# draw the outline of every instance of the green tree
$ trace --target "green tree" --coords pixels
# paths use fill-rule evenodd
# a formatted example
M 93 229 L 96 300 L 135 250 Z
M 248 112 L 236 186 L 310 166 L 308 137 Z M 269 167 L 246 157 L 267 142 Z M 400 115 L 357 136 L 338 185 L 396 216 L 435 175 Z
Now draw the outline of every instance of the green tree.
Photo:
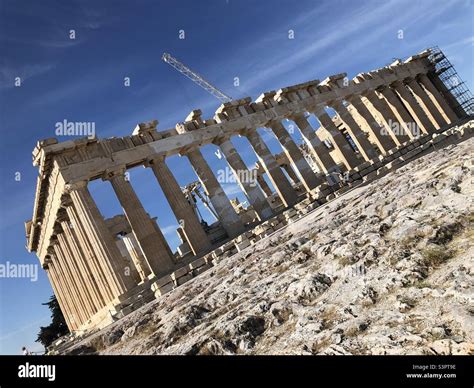
M 40 343 L 46 348 L 54 341 L 58 338 L 69 333 L 69 329 L 68 328 L 65 320 L 56 297 L 53 294 L 48 302 L 42 304 L 48 306 L 51 311 L 51 317 L 52 321 L 50 325 L 40 328 L 36 342 Z

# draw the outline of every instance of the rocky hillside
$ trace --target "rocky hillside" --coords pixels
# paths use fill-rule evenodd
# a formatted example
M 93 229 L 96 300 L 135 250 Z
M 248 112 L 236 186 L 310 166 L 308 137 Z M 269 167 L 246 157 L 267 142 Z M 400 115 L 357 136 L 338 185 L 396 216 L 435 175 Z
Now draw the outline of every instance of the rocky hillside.
M 214 267 L 196 278 L 103 330 L 76 344 L 69 352 L 75 354 L 97 353 L 114 354 L 474 354 L 473 260 L 474 256 L 473 165 L 474 137 L 457 145 L 452 145 L 417 159 L 376 181 L 353 190 L 310 213 L 305 217 Z

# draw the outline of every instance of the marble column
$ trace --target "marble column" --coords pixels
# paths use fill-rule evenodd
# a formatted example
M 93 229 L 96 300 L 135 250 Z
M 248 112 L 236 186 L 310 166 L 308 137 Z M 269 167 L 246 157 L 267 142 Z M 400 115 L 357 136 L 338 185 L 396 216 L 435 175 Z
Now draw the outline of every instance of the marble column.
M 174 262 L 172 253 L 161 231 L 153 226 L 153 222 L 144 208 L 130 182 L 125 177 L 123 170 L 114 172 L 104 178 L 109 180 L 120 203 L 122 208 L 149 266 L 154 274 L 158 277 L 166 275 L 174 269 Z
M 65 319 L 67 325 L 70 331 L 73 331 L 77 329 L 74 319 L 72 311 L 67 302 L 64 294 L 60 287 L 58 279 L 53 271 L 52 266 L 51 260 L 50 258 L 46 268 L 44 268 L 48 277 L 50 283 L 53 289 L 53 291 L 57 299 L 62 313 Z
M 360 126 L 364 126 L 366 124 L 371 135 L 373 140 L 382 153 L 382 154 L 386 154 L 392 148 L 396 147 L 396 145 L 392 138 L 383 133 L 383 130 L 370 111 L 364 103 L 359 95 L 354 95 L 349 97 L 348 101 L 354 108 L 360 116 L 366 123 L 359 123 Z
M 87 321 L 87 314 L 85 314 L 85 308 L 79 299 L 77 289 L 76 291 L 74 287 L 68 272 L 66 270 L 63 253 L 60 247 L 57 241 L 53 244 L 53 248 L 55 255 L 54 263 L 54 267 L 57 271 L 57 274 L 62 281 L 62 286 L 65 291 L 69 301 L 75 317 L 79 327 L 80 326 Z
M 70 196 L 77 212 L 80 220 L 86 232 L 86 236 L 90 241 L 94 252 L 97 256 L 107 279 L 108 284 L 112 290 L 114 297 L 118 298 L 129 290 L 136 286 L 131 277 L 127 275 L 121 259 L 121 255 L 115 242 L 87 187 L 87 182 L 81 182 L 73 186 L 68 185 Z
M 235 176 L 240 187 L 247 197 L 254 210 L 256 211 L 260 219 L 264 220 L 272 216 L 273 212 L 266 199 L 264 194 L 257 184 L 256 177 L 254 177 L 242 159 L 233 145 L 230 139 L 225 139 L 219 143 L 219 146 Z
M 277 193 L 281 199 L 284 207 L 289 207 L 297 202 L 297 194 L 284 174 L 273 155 L 268 148 L 256 129 L 247 132 L 246 136 L 255 152 L 259 160 L 260 165 L 264 168 Z
M 263 191 L 266 195 L 268 197 L 272 195 L 273 194 L 271 189 L 270 187 L 265 180 L 263 174 L 258 174 L 257 177 L 257 181 Z
M 359 126 L 351 114 L 341 101 L 337 101 L 332 104 L 332 106 L 338 114 L 343 123 L 362 156 L 367 161 L 377 158 L 378 154 L 368 139 L 367 135 Z
M 312 154 L 325 174 L 331 174 L 335 172 L 339 173 L 340 170 L 336 163 L 332 158 L 328 149 L 321 141 L 312 127 L 306 118 L 303 113 L 299 113 L 292 116 L 291 118 L 295 123 L 299 129 Z
M 434 126 L 430 120 L 413 95 L 403 83 L 398 81 L 391 85 L 397 93 L 400 98 L 411 115 L 416 121 L 421 130 L 425 133 L 429 133 L 435 130 Z
M 289 161 L 282 162 L 277 160 L 281 168 L 285 171 L 290 179 L 295 185 L 301 182 L 300 178 L 299 177 L 292 168 L 292 167 Z
M 91 269 L 91 263 L 89 263 L 79 242 L 72 224 L 68 219 L 61 222 L 62 230 L 72 253 L 74 260 L 79 267 L 81 274 L 96 310 L 103 308 L 106 304 L 93 271 Z
M 419 104 L 424 110 L 428 117 L 431 121 L 437 130 L 438 129 L 448 124 L 446 120 L 445 120 L 440 112 L 426 92 L 415 79 L 409 79 L 404 80 L 412 92 Z
M 383 96 L 390 107 L 396 118 L 396 122 L 401 125 L 399 127 L 399 132 L 396 134 L 401 143 L 407 142 L 415 137 L 412 131 L 411 127 L 416 124 L 415 120 L 411 116 L 393 90 L 386 86 L 384 86 L 377 90 Z
M 88 320 L 98 311 L 95 307 L 91 297 L 90 293 L 83 276 L 78 266 L 76 261 L 63 233 L 58 233 L 57 236 L 59 244 L 63 253 L 64 264 L 64 268 L 70 278 L 73 285 L 74 289 L 77 294 L 77 298 L 81 303 L 84 308 L 84 312 Z
M 162 158 L 155 158 L 149 161 L 149 165 L 152 169 L 174 214 L 178 220 L 182 220 L 182 229 L 187 242 L 195 255 L 203 254 L 211 249 L 212 245 L 201 224 L 194 210 L 183 194 L 179 185 L 170 169 Z
M 378 97 L 376 93 L 372 90 L 367 90 L 364 94 L 367 100 L 369 110 L 373 109 L 373 111 L 381 120 L 384 127 L 383 129 L 387 136 L 391 138 L 397 146 L 399 146 L 410 139 L 406 134 L 402 136 L 394 132 L 393 127 L 395 125 L 400 126 L 394 113 L 390 107 L 385 99 L 383 100 Z
M 92 243 L 84 226 L 81 221 L 77 212 L 71 200 L 66 199 L 64 206 L 71 222 L 71 226 L 74 231 L 74 233 L 78 240 L 78 244 L 84 255 L 85 260 L 88 264 L 98 288 L 101 298 L 104 302 L 104 306 L 109 302 L 115 299 L 116 295 L 114 290 L 109 282 L 106 269 L 105 269 L 101 259 L 95 252 Z
M 147 262 L 135 237 L 132 232 L 123 237 L 123 242 L 136 268 L 141 280 L 146 280 L 151 274 L 151 270 Z
M 229 237 L 234 237 L 239 235 L 245 231 L 245 228 L 239 215 L 237 214 L 225 192 L 217 180 L 212 170 L 207 163 L 199 149 L 195 149 L 186 153 L 191 164 L 207 194 L 208 195 L 212 205 L 218 216 L 220 222 Z
M 330 136 L 335 151 L 338 157 L 345 166 L 347 170 L 351 170 L 361 163 L 357 158 L 356 154 L 347 140 L 337 127 L 329 116 L 326 112 L 323 107 L 317 107 L 310 112 L 314 113 L 320 123 L 321 127 L 325 129 Z
M 432 100 L 447 122 L 452 123 L 457 121 L 458 117 L 449 105 L 447 101 L 440 92 L 431 81 L 426 74 L 420 74 L 418 77 L 420 83 L 425 89 L 432 99 Z
M 307 191 L 310 191 L 322 183 L 315 174 L 309 164 L 304 157 L 301 151 L 289 134 L 288 132 L 281 122 L 277 121 L 270 121 L 267 125 L 275 134 L 283 148 L 286 155 L 293 168 L 300 174 L 300 180 Z

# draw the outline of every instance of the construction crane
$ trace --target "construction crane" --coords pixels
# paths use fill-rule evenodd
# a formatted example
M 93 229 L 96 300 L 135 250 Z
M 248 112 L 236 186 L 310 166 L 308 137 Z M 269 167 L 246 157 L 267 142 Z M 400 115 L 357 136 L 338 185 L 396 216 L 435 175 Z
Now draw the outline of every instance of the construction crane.
M 218 99 L 223 103 L 232 101 L 232 98 L 221 91 L 215 87 L 207 81 L 201 76 L 189 68 L 181 62 L 169 54 L 165 52 L 162 56 L 162 60 L 167 63 L 173 67 L 178 71 L 190 79 L 195 83 L 211 94 Z

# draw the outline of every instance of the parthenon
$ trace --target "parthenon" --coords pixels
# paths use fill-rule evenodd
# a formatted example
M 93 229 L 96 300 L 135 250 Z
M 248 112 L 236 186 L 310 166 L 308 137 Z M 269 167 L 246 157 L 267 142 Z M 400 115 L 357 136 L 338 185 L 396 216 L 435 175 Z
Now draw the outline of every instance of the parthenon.
M 27 250 L 36 253 L 48 277 L 70 330 L 78 333 L 103 327 L 150 300 L 169 291 L 214 265 L 219 259 L 244 249 L 296 217 L 360 183 L 376 177 L 395 163 L 414 156 L 449 133 L 449 128 L 468 119 L 469 115 L 437 75 L 431 51 L 426 50 L 403 61 L 397 60 L 389 65 L 348 79 L 346 74 L 339 74 L 264 93 L 254 101 L 249 97 L 221 104 L 212 118 L 203 118 L 200 109 L 193 110 L 184 121 L 167 130 L 157 130 L 158 121 L 138 124 L 131 136 L 104 139 L 88 138 L 59 142 L 54 138 L 39 141 L 33 152 L 33 163 L 39 169 L 33 215 L 26 224 Z M 140 166 L 151 169 L 180 225 L 178 232 L 183 244 L 177 252 L 173 252 L 155 220 L 145 209 L 126 174 L 127 170 Z M 188 158 L 218 220 L 210 226 L 201 222 L 165 160 L 172 155 Z M 217 146 L 234 174 L 249 204 L 247 209 L 230 200 L 199 148 L 209 144 Z M 124 213 L 107 220 L 102 216 L 88 189 L 88 182 L 99 179 L 112 186 Z M 231 141 L 234 136 L 245 137 L 258 160 L 257 183 L 242 178 L 249 169 Z M 264 128 L 278 139 L 283 149 L 280 155 L 272 154 L 258 128 Z M 291 120 L 304 139 L 303 146 L 298 145 L 282 122 Z M 311 119 L 320 124 L 318 130 L 312 126 Z

